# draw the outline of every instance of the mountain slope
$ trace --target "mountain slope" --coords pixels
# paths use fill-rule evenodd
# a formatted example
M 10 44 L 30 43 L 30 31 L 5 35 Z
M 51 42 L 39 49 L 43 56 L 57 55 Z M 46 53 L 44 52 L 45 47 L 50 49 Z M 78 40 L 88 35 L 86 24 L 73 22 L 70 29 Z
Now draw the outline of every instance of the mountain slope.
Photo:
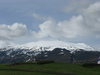
M 84 62 L 93 61 L 97 61 L 100 56 L 100 53 L 98 49 L 95 49 L 83 43 L 69 43 L 61 41 L 40 41 L 36 42 L 33 42 L 21 45 L 11 46 L 3 48 L 0 48 L 0 63 L 10 63 L 23 62 L 33 60 L 33 59 L 36 55 L 37 59 L 42 60 L 53 60 L 63 62 Z

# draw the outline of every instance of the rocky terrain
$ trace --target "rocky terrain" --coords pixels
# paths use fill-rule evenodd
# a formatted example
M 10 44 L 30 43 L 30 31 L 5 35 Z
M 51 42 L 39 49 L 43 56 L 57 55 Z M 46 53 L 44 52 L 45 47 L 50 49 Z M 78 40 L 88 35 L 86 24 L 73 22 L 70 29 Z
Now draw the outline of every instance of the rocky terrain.
M 90 62 L 93 63 L 98 61 L 100 57 L 100 52 L 99 50 L 94 48 L 82 43 L 68 43 L 61 41 L 37 41 L 39 42 L 34 42 L 22 45 L 10 46 L 4 48 L 0 48 L 0 63 L 12 63 L 25 62 L 34 60 L 35 57 L 38 60 L 53 60 L 59 62 L 63 62 L 78 63 L 86 63 Z

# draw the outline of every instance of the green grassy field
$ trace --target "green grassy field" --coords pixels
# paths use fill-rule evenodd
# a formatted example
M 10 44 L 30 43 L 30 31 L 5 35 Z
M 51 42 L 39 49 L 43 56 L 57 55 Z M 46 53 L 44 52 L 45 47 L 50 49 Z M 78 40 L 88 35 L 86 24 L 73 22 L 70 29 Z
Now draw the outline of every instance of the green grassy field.
M 4 64 L 0 64 L 0 75 L 64 75 L 62 74 L 66 75 L 70 75 L 68 74 L 72 75 L 70 74 L 75 75 L 100 75 L 100 67 L 96 67 L 92 68 L 84 67 L 79 64 L 75 64 L 63 63 L 51 63 L 49 64 L 45 64 L 41 65 L 35 64 L 24 64 L 18 65 Z

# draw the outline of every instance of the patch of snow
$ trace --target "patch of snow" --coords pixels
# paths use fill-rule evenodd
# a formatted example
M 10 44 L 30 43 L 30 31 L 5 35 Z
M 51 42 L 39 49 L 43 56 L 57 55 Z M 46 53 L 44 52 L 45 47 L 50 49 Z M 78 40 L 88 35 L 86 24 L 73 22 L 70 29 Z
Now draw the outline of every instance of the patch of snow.
M 44 55 L 44 57 L 48 57 L 48 55 Z
M 60 48 L 65 49 L 70 51 L 70 53 L 74 53 L 74 51 L 76 51 L 77 49 L 77 51 L 81 49 L 88 51 L 100 51 L 99 49 L 96 49 L 87 45 L 83 43 L 72 43 L 61 41 L 36 41 L 38 42 L 33 42 L 25 44 L 12 46 L 9 46 L 5 48 L 0 49 L 3 51 L 8 50 L 8 51 L 7 55 L 11 55 L 9 54 L 13 51 L 11 50 L 16 51 L 22 50 L 22 53 L 27 54 L 29 52 L 35 51 L 34 52 L 35 55 L 42 53 L 39 51 L 51 51 L 55 49 L 56 48 Z M 62 49 L 60 54 L 63 54 L 63 50 Z M 9 51 L 10 50 L 12 51 Z
M 61 50 L 62 52 L 64 51 L 62 50 Z
M 46 54 L 47 54 L 47 52 L 43 53 Z
M 64 51 L 62 49 L 61 52 L 58 54 L 60 55 L 64 54 Z
M 96 63 L 99 64 L 100 64 L 100 60 Z
M 10 51 L 7 51 L 7 55 L 10 55 L 12 52 L 12 50 L 8 50 Z
M 74 54 L 76 52 L 73 50 L 69 52 L 72 54 Z
M 42 50 L 47 50 L 48 51 L 52 50 L 56 48 L 64 48 L 68 50 L 74 50 L 83 49 L 89 51 L 94 51 L 95 49 L 83 43 L 71 43 L 60 41 L 39 41 L 37 42 L 33 42 L 22 45 L 20 46 L 23 48 L 32 48 L 30 49 L 35 48 L 32 50 L 34 50 L 38 49 L 44 51 Z
M 10 56 L 13 57 L 14 57 L 14 55 Z

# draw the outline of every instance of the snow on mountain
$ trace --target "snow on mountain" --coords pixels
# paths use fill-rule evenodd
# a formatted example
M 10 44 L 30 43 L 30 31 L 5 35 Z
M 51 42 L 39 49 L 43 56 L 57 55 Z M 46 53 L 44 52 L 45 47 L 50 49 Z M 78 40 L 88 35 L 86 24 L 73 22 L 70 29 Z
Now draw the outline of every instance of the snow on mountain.
M 64 48 L 70 50 L 82 49 L 90 51 L 94 51 L 95 49 L 83 43 L 72 43 L 61 41 L 40 41 L 36 42 L 33 42 L 22 45 L 20 46 L 24 48 L 26 48 L 24 47 L 31 48 L 38 47 L 36 48 L 40 47 L 49 48 L 46 50 L 52 50 L 54 48 Z
M 57 41 L 59 40 L 55 41 L 41 41 L 33 42 L 21 45 L 11 46 L 7 48 L 21 49 L 27 49 L 31 51 L 37 50 L 40 51 L 46 51 L 44 50 L 50 51 L 56 48 L 64 48 L 68 50 L 73 51 L 81 49 L 88 51 L 96 51 L 97 50 L 98 52 L 98 49 L 96 49 L 87 45 L 83 43 L 72 43 L 61 41 Z
M 35 55 L 38 59 L 47 60 L 53 60 L 63 62 L 77 62 L 84 61 L 84 57 L 85 59 L 85 61 L 88 62 L 90 60 L 91 61 L 99 58 L 100 56 L 100 50 L 94 48 L 87 45 L 83 43 L 72 43 L 61 41 L 36 41 L 38 42 L 33 42 L 25 44 L 19 45 L 10 46 L 2 48 L 0 48 L 0 63 L 10 63 L 25 62 L 31 60 L 32 60 L 32 59 Z

